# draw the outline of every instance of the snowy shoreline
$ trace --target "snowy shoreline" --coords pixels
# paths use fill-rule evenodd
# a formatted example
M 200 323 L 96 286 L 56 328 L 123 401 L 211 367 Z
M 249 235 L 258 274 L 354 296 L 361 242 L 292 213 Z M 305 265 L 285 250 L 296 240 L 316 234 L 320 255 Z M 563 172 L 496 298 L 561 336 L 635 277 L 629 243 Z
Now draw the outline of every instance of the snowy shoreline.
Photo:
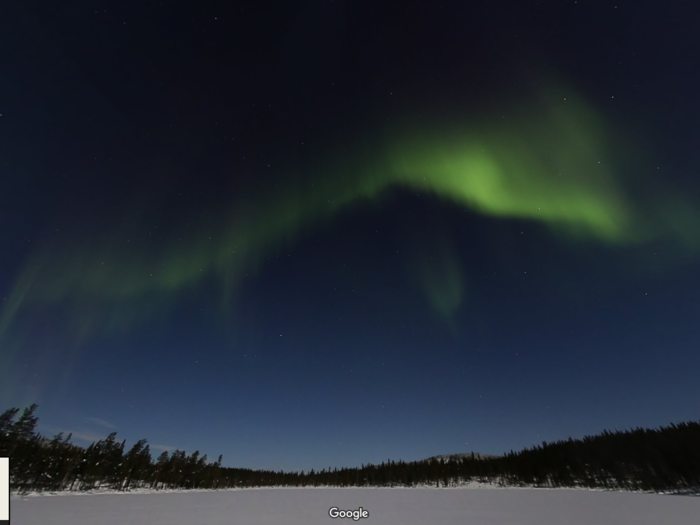
M 380 490 L 425 490 L 444 491 L 485 489 L 490 490 L 520 490 L 605 492 L 633 494 L 700 496 L 700 489 L 689 489 L 685 491 L 666 492 L 579 487 L 548 487 L 526 486 L 504 486 L 495 484 L 472 482 L 448 487 L 438 487 L 434 485 L 396 486 L 391 487 L 383 486 L 306 486 L 302 487 L 288 486 L 270 486 L 212 489 L 134 489 L 126 491 L 120 491 L 112 489 L 103 489 L 84 491 L 53 491 L 20 493 L 16 492 L 11 492 L 11 499 L 18 499 L 42 497 L 104 495 L 131 495 L 175 494 L 240 492 L 275 490 Z

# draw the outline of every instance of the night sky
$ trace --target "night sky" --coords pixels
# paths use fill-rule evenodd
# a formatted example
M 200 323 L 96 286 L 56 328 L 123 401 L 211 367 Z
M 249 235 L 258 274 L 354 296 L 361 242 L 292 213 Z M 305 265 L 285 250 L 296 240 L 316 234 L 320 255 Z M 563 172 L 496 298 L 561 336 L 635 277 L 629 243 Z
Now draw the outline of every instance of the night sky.
M 72 432 L 81 445 L 115 431 L 129 443 L 147 437 L 155 454 L 177 448 L 224 457 L 225 466 L 306 470 L 471 451 L 496 454 L 546 441 L 618 429 L 698 419 L 700 404 L 700 205 L 700 48 L 697 5 L 679 1 L 338 1 L 18 1 L 4 3 L 0 24 L 0 409 L 39 403 L 40 433 Z

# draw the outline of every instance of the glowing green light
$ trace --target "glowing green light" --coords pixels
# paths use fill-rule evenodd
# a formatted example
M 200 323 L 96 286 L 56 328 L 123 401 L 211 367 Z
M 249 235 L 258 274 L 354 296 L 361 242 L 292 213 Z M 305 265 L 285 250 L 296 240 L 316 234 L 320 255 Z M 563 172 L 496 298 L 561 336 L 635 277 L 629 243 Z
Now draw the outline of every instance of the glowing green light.
M 244 274 L 255 271 L 270 255 L 292 245 L 302 232 L 311 231 L 354 202 L 376 199 L 390 187 L 405 187 L 433 194 L 488 216 L 536 221 L 574 239 L 584 237 L 609 243 L 641 242 L 652 236 L 674 236 L 690 246 L 697 238 L 697 216 L 690 204 L 678 202 L 677 210 L 686 210 L 648 228 L 646 218 L 657 212 L 636 209 L 627 196 L 624 182 L 611 170 L 610 152 L 606 151 L 606 131 L 591 108 L 573 102 L 563 107 L 560 103 L 540 104 L 505 121 L 474 123 L 465 118 L 439 122 L 403 125 L 377 137 L 361 156 L 321 162 L 305 186 L 290 187 L 283 194 L 260 190 L 258 194 L 245 195 L 248 206 L 233 198 L 230 215 L 206 236 L 177 239 L 156 249 L 146 245 L 125 245 L 123 232 L 119 228 L 88 244 L 54 246 L 33 254 L 18 278 L 0 318 L 0 337 L 6 336 L 21 313 L 44 307 L 59 307 L 69 326 L 81 334 L 125 330 L 146 319 L 155 307 L 164 312 L 184 293 L 211 276 L 221 279 L 224 297 L 230 297 Z M 449 317 L 461 304 L 465 279 L 459 257 L 447 246 L 434 264 L 417 264 L 413 276 L 439 314 Z

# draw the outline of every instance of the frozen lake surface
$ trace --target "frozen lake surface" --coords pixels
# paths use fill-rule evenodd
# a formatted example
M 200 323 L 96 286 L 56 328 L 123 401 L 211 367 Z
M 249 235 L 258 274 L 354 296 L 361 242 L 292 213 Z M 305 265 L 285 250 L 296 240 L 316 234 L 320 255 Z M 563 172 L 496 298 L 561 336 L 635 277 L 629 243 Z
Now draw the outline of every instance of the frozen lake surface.
M 369 517 L 358 521 L 362 525 L 446 525 L 451 524 L 488 525 L 618 525 L 699 524 L 700 520 L 700 497 L 577 490 L 499 489 L 326 489 L 272 489 L 268 488 L 228 491 L 121 494 L 103 494 L 14 497 L 11 502 L 11 523 L 18 525 L 191 525 L 309 525 L 355 523 L 352 519 L 333 519 L 328 515 L 331 507 L 353 510 L 361 507 L 369 512 Z

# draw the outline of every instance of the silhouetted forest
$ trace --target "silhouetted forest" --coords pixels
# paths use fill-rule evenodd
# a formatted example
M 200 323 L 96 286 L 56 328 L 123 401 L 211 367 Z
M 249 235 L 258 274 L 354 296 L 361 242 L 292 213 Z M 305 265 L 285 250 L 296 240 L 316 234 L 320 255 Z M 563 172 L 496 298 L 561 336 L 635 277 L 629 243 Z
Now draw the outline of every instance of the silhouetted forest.
M 215 489 L 239 487 L 280 486 L 402 486 L 430 485 L 444 487 L 475 481 L 506 486 L 579 487 L 657 491 L 676 491 L 700 487 L 700 422 L 687 422 L 654 429 L 638 429 L 603 433 L 595 436 L 547 443 L 497 457 L 482 458 L 471 455 L 411 462 L 389 461 L 377 465 L 304 472 L 280 472 L 223 467 L 221 455 L 215 462 L 196 451 L 188 455 L 185 451 L 163 452 L 154 459 L 146 440 L 140 440 L 127 450 L 124 441 L 117 441 L 116 432 L 84 448 L 71 442 L 71 436 L 60 433 L 50 439 L 37 434 L 36 404 L 21 411 L 13 407 L 0 415 L 0 456 L 11 456 L 11 487 L 19 492 L 76 490 L 85 491 L 103 488 L 126 491 L 135 488 L 168 489 Z

